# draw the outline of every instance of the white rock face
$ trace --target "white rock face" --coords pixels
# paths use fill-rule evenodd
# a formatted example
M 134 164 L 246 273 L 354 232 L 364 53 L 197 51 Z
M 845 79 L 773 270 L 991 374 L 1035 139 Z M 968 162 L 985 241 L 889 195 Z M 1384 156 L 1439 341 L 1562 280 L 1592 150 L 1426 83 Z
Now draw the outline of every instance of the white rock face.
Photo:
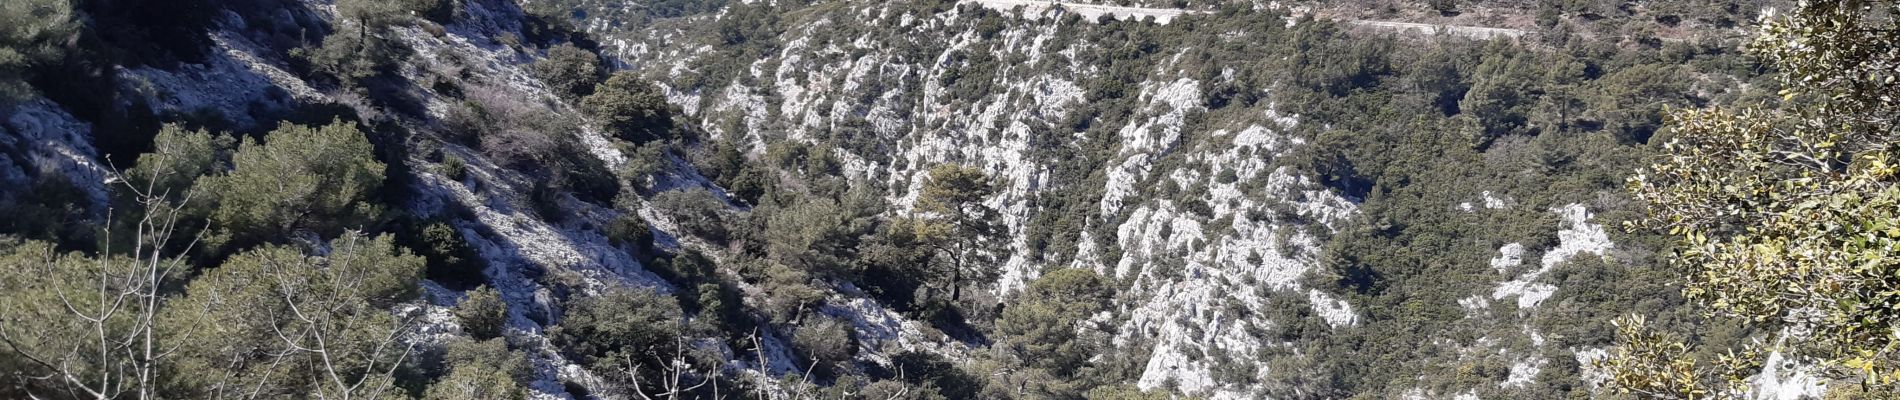
M 1512 269 L 1521 265 L 1524 248 L 1520 243 L 1511 243 L 1504 246 L 1499 249 L 1499 256 L 1490 260 L 1490 265 L 1501 274 L 1509 273 Z
M 1108 170 L 1108 183 L 1101 201 L 1101 212 L 1105 215 L 1115 215 L 1121 211 L 1125 199 L 1138 194 L 1135 186 L 1149 179 L 1151 160 L 1161 155 L 1156 153 L 1166 150 L 1180 140 L 1180 129 L 1188 112 L 1200 109 L 1201 97 L 1198 81 L 1184 78 L 1166 84 L 1144 83 L 1141 98 L 1149 104 L 1147 110 L 1163 113 L 1143 123 L 1127 125 L 1119 134 L 1122 146 L 1120 155 L 1127 158 L 1118 167 Z
M 1277 323 L 1257 317 L 1266 307 L 1305 307 L 1331 326 L 1344 327 L 1358 323 L 1353 306 L 1326 292 L 1299 287 L 1297 280 L 1314 267 L 1319 244 L 1316 234 L 1355 214 L 1354 205 L 1293 171 L 1270 162 L 1305 141 L 1280 133 L 1297 125 L 1298 117 L 1276 113 L 1270 106 L 1204 141 L 1184 142 L 1187 116 L 1203 111 L 1205 81 L 1171 74 L 1175 66 L 1161 65 L 1155 79 L 1138 83 L 1138 116 L 1116 131 L 1117 154 L 1103 166 L 1104 195 L 1095 207 L 1115 233 L 1098 236 L 1079 231 L 1075 254 L 1059 267 L 1087 268 L 1133 281 L 1131 300 L 1104 321 L 1117 326 L 1116 343 L 1154 345 L 1140 384 L 1149 389 L 1171 380 L 1187 391 L 1225 398 L 1249 398 L 1252 388 L 1214 380 L 1209 359 L 1189 356 L 1221 350 L 1236 362 L 1263 365 L 1252 353 L 1266 346 L 1250 332 Z M 1051 267 L 1033 259 L 1025 227 L 1038 210 L 1032 204 L 1059 160 L 1037 159 L 1030 139 L 1054 130 L 1085 96 L 1079 81 L 1097 70 L 1078 55 L 1096 45 L 1071 42 L 1056 46 L 1063 28 L 1052 18 L 1006 27 L 989 39 L 945 27 L 965 23 L 971 16 L 954 8 L 941 14 L 896 16 L 884 5 L 868 5 L 851 12 L 865 17 L 854 23 L 886 23 L 944 36 L 943 49 L 918 60 L 891 51 L 889 38 L 812 39 L 812 32 L 839 22 L 824 18 L 785 39 L 780 52 L 750 65 L 749 78 L 704 91 L 699 97 L 673 96 L 669 101 L 704 103 L 695 116 L 716 127 L 722 118 L 742 122 L 744 136 L 756 153 L 777 139 L 815 143 L 820 135 L 850 126 L 890 140 L 886 151 L 841 156 L 848 177 L 888 184 L 896 214 L 908 214 L 931 166 L 951 161 L 981 167 L 993 177 L 999 193 L 985 203 L 1000 211 L 1007 234 L 995 294 L 1005 298 Z M 827 312 L 852 320 L 867 336 L 866 347 L 956 351 L 912 337 L 914 322 L 890 318 L 858 301 L 837 297 Z M 942 78 L 977 50 L 1007 61 L 976 96 L 944 85 Z M 672 71 L 675 49 L 651 46 L 651 31 L 641 44 L 620 47 L 617 53 L 631 64 Z M 1158 184 L 1205 190 L 1206 216 L 1168 199 L 1145 198 L 1144 189 Z M 1155 163 L 1180 158 L 1180 167 L 1157 168 Z
M 1518 360 L 1512 364 L 1507 379 L 1499 384 L 1499 387 L 1506 388 L 1514 388 L 1523 387 L 1534 382 L 1536 376 L 1548 361 L 1540 357 L 1530 357 L 1530 358 Z
M 1761 372 L 1747 380 L 1753 392 L 1748 394 L 1748 398 L 1758 400 L 1795 400 L 1820 398 L 1826 391 L 1826 379 L 1818 375 L 1815 366 L 1786 358 L 1779 352 L 1772 352 L 1764 363 Z
M 1534 308 L 1558 289 L 1554 285 L 1535 281 L 1561 263 L 1583 254 L 1605 255 L 1613 246 L 1603 228 L 1599 225 L 1588 222 L 1592 215 L 1580 204 L 1571 204 L 1551 211 L 1561 215 L 1566 227 L 1558 233 L 1560 245 L 1545 252 L 1538 269 L 1523 274 L 1501 284 L 1494 290 L 1491 296 L 1494 301 L 1516 296 L 1519 309 Z M 1492 266 L 1502 272 L 1516 265 L 1523 252 L 1521 244 L 1512 243 L 1500 249 L 1500 256 L 1492 260 Z
M 105 205 L 107 180 L 111 174 L 107 166 L 102 164 L 92 144 L 90 124 L 81 121 L 50 101 L 39 97 L 18 105 L 0 121 L 0 150 L 14 149 L 26 159 L 14 159 L 6 152 L 0 151 L 0 184 L 8 188 L 23 188 L 33 183 L 30 172 L 37 171 L 47 176 L 64 177 L 87 195 L 94 209 L 98 209 Z M 11 190 L 0 189 L 0 194 L 7 194 Z M 129 167 L 130 161 L 124 161 L 125 167 Z
M 1253 331 L 1279 322 L 1260 319 L 1258 310 L 1287 306 L 1265 296 L 1273 292 L 1292 293 L 1332 327 L 1350 326 L 1358 321 L 1349 304 L 1318 290 L 1299 288 L 1298 279 L 1314 267 L 1320 246 L 1309 229 L 1326 229 L 1356 211 L 1350 202 L 1327 191 L 1309 189 L 1317 186 L 1283 168 L 1270 168 L 1268 161 L 1303 142 L 1278 135 L 1272 128 L 1256 125 L 1234 132 L 1219 131 L 1211 135 L 1224 151 L 1187 153 L 1188 166 L 1168 172 L 1163 185 L 1207 188 L 1210 215 L 1197 215 L 1164 198 L 1137 206 L 1117 231 L 1123 257 L 1112 271 L 1115 277 L 1136 279 L 1130 291 L 1147 302 L 1135 302 L 1116 340 L 1119 345 L 1149 338 L 1154 347 L 1138 386 L 1148 390 L 1171 382 L 1181 392 L 1215 398 L 1251 398 L 1258 388 L 1213 380 L 1211 372 L 1218 362 L 1246 363 L 1263 376 L 1268 370 L 1250 354 L 1261 348 L 1285 344 L 1262 342 Z M 1178 123 L 1169 113 L 1162 113 L 1152 122 L 1124 129 L 1123 152 L 1164 150 L 1179 146 Z M 1195 104 L 1180 97 L 1189 92 L 1177 84 L 1150 88 L 1162 105 Z M 1296 216 L 1269 213 L 1275 206 L 1312 222 L 1310 226 L 1277 219 Z M 1242 189 L 1248 183 L 1259 185 L 1257 193 Z M 1129 160 L 1146 160 L 1147 153 L 1136 153 Z M 1147 171 L 1145 164 L 1122 172 Z M 1104 210 L 1116 207 L 1105 197 Z M 1207 225 L 1228 220 L 1227 225 Z
M 1351 305 L 1343 300 L 1336 299 L 1331 296 L 1316 289 L 1308 289 L 1308 298 L 1316 313 L 1330 325 L 1336 327 L 1356 325 L 1358 316 L 1353 313 Z
M 1581 367 L 1581 374 L 1580 378 L 1593 393 L 1612 378 L 1608 372 L 1595 367 L 1595 363 L 1608 357 L 1608 351 L 1604 348 L 1588 348 L 1584 349 L 1573 350 L 1574 358 Z
M 1095 21 L 1101 17 L 1106 16 L 1122 20 L 1150 20 L 1159 24 L 1167 24 L 1178 16 L 1196 12 L 1173 8 L 1155 8 L 1133 7 L 1099 4 L 1087 4 L 1087 2 L 1065 2 L 1041 0 L 966 0 L 986 7 L 1006 12 L 1020 9 L 1023 17 L 1036 18 L 1051 18 L 1060 17 L 1066 13 L 1074 13 L 1089 21 Z

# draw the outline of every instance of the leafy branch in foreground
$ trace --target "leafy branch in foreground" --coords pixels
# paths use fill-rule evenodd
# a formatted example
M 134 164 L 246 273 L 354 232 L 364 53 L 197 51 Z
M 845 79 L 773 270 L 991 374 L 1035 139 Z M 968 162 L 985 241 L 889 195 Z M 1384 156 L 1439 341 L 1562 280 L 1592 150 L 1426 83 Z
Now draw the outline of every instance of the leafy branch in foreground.
M 1900 185 L 1900 159 L 1896 159 L 1896 74 L 1900 69 L 1900 29 L 1891 16 L 1900 11 L 1900 2 L 1888 1 L 1805 2 L 1790 15 L 1768 22 L 1749 50 L 1780 71 L 1784 106 L 1681 111 L 1671 116 L 1674 139 L 1665 145 L 1666 156 L 1629 181 L 1632 192 L 1649 206 L 1649 216 L 1629 223 L 1628 228 L 1662 231 L 1674 237 L 1677 254 L 1670 263 L 1686 275 L 1684 294 L 1717 313 L 1781 329 L 1779 352 L 1820 361 L 1829 375 L 1872 392 L 1900 390 Z M 1738 397 L 1745 388 L 1721 387 L 1710 382 L 1734 381 L 1754 372 L 1751 364 L 1727 360 L 1705 371 L 1687 367 L 1682 346 L 1646 330 L 1640 318 L 1619 321 L 1623 349 L 1599 366 L 1608 367 L 1619 390 L 1664 398 Z

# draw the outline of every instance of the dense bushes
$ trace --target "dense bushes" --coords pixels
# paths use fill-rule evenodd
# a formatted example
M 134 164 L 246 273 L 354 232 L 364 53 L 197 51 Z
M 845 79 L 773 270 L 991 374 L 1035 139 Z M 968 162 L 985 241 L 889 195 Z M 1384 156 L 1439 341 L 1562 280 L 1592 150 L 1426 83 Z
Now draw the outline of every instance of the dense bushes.
M 606 228 L 606 236 L 617 246 L 627 247 L 644 256 L 651 256 L 654 251 L 654 236 L 648 223 L 638 215 L 633 213 L 625 213 L 613 219 Z
M 26 97 L 31 91 L 27 75 L 32 67 L 58 60 L 64 55 L 65 49 L 62 42 L 68 40 L 77 32 L 79 27 L 75 21 L 76 14 L 71 0 L 24 0 L 8 2 L 0 6 L 0 106 L 4 106 Z
M 596 88 L 594 93 L 582 99 L 580 106 L 607 131 L 622 139 L 637 143 L 644 143 L 657 140 L 682 138 L 674 126 L 672 106 L 668 104 L 660 88 L 651 82 L 643 79 L 633 72 L 617 72 Z
M 412 328 L 387 311 L 399 303 L 415 298 L 425 261 L 397 248 L 388 236 L 372 238 L 349 234 L 329 243 L 330 255 L 312 258 L 291 247 L 269 246 L 242 253 L 191 282 L 184 297 L 174 301 L 160 321 L 172 343 L 183 345 L 176 354 L 179 366 L 190 369 L 174 372 L 181 386 L 170 393 L 199 397 L 239 390 L 282 397 L 315 393 L 340 397 L 356 387 L 333 385 L 332 377 L 362 384 L 361 391 L 389 391 L 389 378 L 382 373 L 406 356 L 403 352 L 385 350 L 390 338 Z M 338 371 L 337 366 L 384 366 L 361 372 Z M 280 336 L 272 332 L 303 332 L 294 336 Z
M 419 220 L 404 221 L 396 228 L 397 237 L 404 246 L 413 250 L 418 254 L 428 259 L 427 276 L 433 280 L 455 289 L 464 289 L 476 286 L 486 281 L 483 270 L 485 266 L 475 249 L 468 244 L 459 231 L 452 226 L 440 222 L 424 224 Z
M 500 337 L 507 323 L 507 306 L 496 289 L 486 286 L 482 286 L 468 292 L 465 298 L 455 306 L 454 313 L 465 332 L 476 339 L 485 340 Z
M 792 343 L 814 368 L 814 373 L 820 376 L 834 376 L 842 371 L 843 363 L 849 362 L 858 350 L 858 344 L 850 321 L 826 317 L 820 317 L 813 321 L 807 321 L 793 333 Z
M 518 351 L 510 350 L 502 340 L 496 339 L 481 341 L 458 339 L 446 344 L 441 363 L 447 371 L 440 380 L 430 385 L 422 398 L 428 400 L 477 399 L 516 399 L 524 397 L 526 392 L 522 384 L 531 377 L 530 365 L 525 356 Z
M 210 221 L 233 243 L 243 244 L 282 240 L 299 231 L 308 231 L 323 237 L 332 237 L 347 228 L 367 226 L 379 218 L 381 207 L 372 200 L 384 180 L 384 164 L 375 160 L 369 140 L 351 123 L 338 121 L 322 127 L 308 127 L 286 124 L 266 136 L 264 142 L 246 140 L 231 157 L 232 170 L 228 174 L 207 178 L 203 183 L 216 198 Z
M 539 79 L 558 95 L 571 100 L 583 98 L 593 94 L 596 84 L 602 79 L 603 71 L 599 57 L 592 52 L 566 43 L 548 49 L 546 57 L 536 62 L 532 69 L 535 75 Z
M 584 298 L 573 302 L 559 324 L 549 330 L 550 339 L 564 350 L 590 362 L 604 361 L 611 367 L 615 357 L 628 356 L 645 359 L 647 354 L 671 354 L 676 340 L 681 337 L 684 320 L 680 306 L 669 296 L 658 294 L 648 289 L 615 289 L 597 296 Z
M 708 378 L 693 371 L 712 370 L 695 365 L 692 352 L 699 347 L 699 342 L 691 340 L 682 309 L 672 296 L 658 294 L 649 289 L 614 288 L 597 296 L 584 298 L 573 302 L 559 324 L 547 331 L 551 341 L 606 381 L 608 390 L 621 395 L 634 396 L 635 391 L 651 394 L 695 385 L 663 378 L 678 374 L 698 382 Z M 710 392 L 710 387 L 698 386 Z
M 1000 339 L 1029 366 L 1045 369 L 1057 376 L 1069 376 L 1089 358 L 1095 356 L 1100 346 L 1105 345 L 1106 333 L 1080 324 L 1108 307 L 1114 290 L 1108 281 L 1090 269 L 1060 269 L 1035 280 L 1021 295 L 1016 304 L 1005 309 L 997 325 Z
M 716 242 L 721 243 L 731 238 L 731 233 L 728 229 L 725 203 L 705 188 L 691 188 L 691 189 L 667 191 L 656 195 L 652 205 L 668 217 L 670 221 L 684 232 Z
M 544 200 L 553 200 L 552 191 L 567 190 L 582 200 L 609 205 L 622 188 L 616 176 L 581 140 L 579 126 L 546 108 L 509 95 L 505 90 L 478 86 L 467 89 L 466 104 L 452 109 L 442 122 L 452 141 L 479 148 L 493 163 L 535 176 Z
M 327 37 L 316 47 L 298 49 L 291 54 L 306 63 L 311 71 L 330 77 L 343 87 L 362 90 L 370 79 L 393 73 L 410 54 L 411 50 L 392 41 L 377 37 L 338 33 Z

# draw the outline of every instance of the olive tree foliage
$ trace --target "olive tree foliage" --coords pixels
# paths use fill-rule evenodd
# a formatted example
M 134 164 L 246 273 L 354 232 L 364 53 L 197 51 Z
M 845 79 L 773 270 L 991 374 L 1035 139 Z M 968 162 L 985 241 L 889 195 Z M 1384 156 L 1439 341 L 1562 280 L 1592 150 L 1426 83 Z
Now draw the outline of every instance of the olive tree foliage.
M 232 169 L 228 174 L 211 177 L 202 181 L 215 196 L 216 207 L 210 214 L 211 223 L 223 232 L 222 237 L 240 244 L 281 241 L 285 236 L 300 232 L 309 232 L 324 237 L 335 236 L 346 229 L 365 226 L 377 218 L 382 211 L 371 199 L 384 180 L 385 165 L 375 160 L 372 147 L 367 138 L 352 124 L 338 121 L 318 128 L 285 124 L 267 135 L 264 141 L 246 140 L 232 156 Z
M 163 239 L 155 239 L 123 255 L 94 258 L 77 254 L 57 254 L 49 243 L 0 240 L 0 291 L 0 344 L 0 370 L 10 371 L 6 379 L 17 379 L 18 386 L 0 390 L 0 397 L 42 397 L 109 398 L 130 397 L 147 398 L 158 393 L 163 364 L 175 346 L 162 342 L 153 324 L 160 306 L 162 286 L 188 266 L 176 259 L 161 256 L 158 251 Z M 163 224 L 140 224 L 146 233 L 164 237 Z
M 1717 313 L 1783 329 L 1775 351 L 1820 360 L 1831 376 L 1881 391 L 1900 390 L 1900 273 L 1900 185 L 1900 160 L 1895 150 L 1895 118 L 1900 116 L 1893 93 L 1900 93 L 1900 30 L 1893 18 L 1900 10 L 1900 2 L 1888 1 L 1807 2 L 1767 23 L 1748 49 L 1780 72 L 1784 106 L 1681 111 L 1672 115 L 1668 125 L 1675 137 L 1665 145 L 1666 155 L 1629 182 L 1633 193 L 1650 207 L 1648 217 L 1629 223 L 1629 228 L 1664 231 L 1675 239 L 1676 255 L 1670 263 L 1685 275 L 1684 294 Z M 1620 390 L 1664 398 L 1701 398 L 1739 394 L 1734 385 L 1753 363 L 1744 361 L 1762 348 L 1699 364 L 1680 357 L 1684 343 L 1648 332 L 1640 317 L 1619 319 L 1624 344 L 1603 366 L 1614 372 L 1613 384 Z
M 932 168 L 918 200 L 918 209 L 928 216 L 915 226 L 918 236 L 948 262 L 946 274 L 952 302 L 960 299 L 965 280 L 986 281 L 997 273 L 994 254 L 988 249 L 994 239 L 1001 235 L 1000 216 L 996 210 L 982 203 L 996 191 L 981 168 L 952 164 L 944 164 Z
M 25 98 L 31 90 L 26 81 L 28 70 L 34 65 L 55 60 L 63 56 L 65 45 L 74 40 L 79 29 L 72 0 L 11 0 L 0 3 L 0 106 Z
M 167 342 L 177 344 L 173 393 L 190 397 L 261 396 L 267 397 L 382 398 L 401 396 L 392 376 L 414 352 L 414 342 L 404 339 L 418 328 L 415 316 L 391 314 L 388 310 L 416 298 L 425 260 L 397 247 L 391 237 L 348 233 L 326 244 L 327 254 L 313 257 L 294 247 L 271 245 L 243 252 L 189 283 L 184 297 L 170 301 L 158 324 Z

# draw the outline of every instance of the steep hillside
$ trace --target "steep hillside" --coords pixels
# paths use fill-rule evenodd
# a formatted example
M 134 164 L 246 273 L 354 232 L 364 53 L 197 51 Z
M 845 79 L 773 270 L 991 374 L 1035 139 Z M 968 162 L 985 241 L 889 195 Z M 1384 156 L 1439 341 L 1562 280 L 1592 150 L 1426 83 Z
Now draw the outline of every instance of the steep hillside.
M 1469 392 L 1488 397 L 1589 390 L 1583 367 L 1608 341 L 1607 326 L 1585 322 L 1634 310 L 1671 309 L 1670 291 L 1632 272 L 1651 262 L 1642 238 L 1611 239 L 1599 214 L 1623 212 L 1616 177 L 1643 154 L 1655 123 L 1605 120 L 1654 112 L 1649 106 L 1727 101 L 1732 71 L 1670 68 L 1660 54 L 1686 50 L 1717 61 L 1729 56 L 1720 47 L 1616 48 L 1594 40 L 1533 37 L 1524 42 L 1573 50 L 1528 50 L 1511 44 L 1435 39 L 1418 49 L 1418 40 L 1347 35 L 1340 26 L 1265 9 L 1095 24 L 1090 9 L 1022 8 L 993 13 L 1000 4 L 912 3 L 733 4 L 719 11 L 662 18 L 630 16 L 584 2 L 577 4 L 624 62 L 669 86 L 670 99 L 724 139 L 758 150 L 783 140 L 836 149 L 848 175 L 884 184 L 900 215 L 931 164 L 955 162 L 982 166 L 1004 183 L 992 200 L 1012 238 L 992 291 L 1001 299 L 1052 268 L 1091 268 L 1121 282 L 1114 311 L 1096 318 L 1115 339 L 1109 359 L 1141 387 L 1217 397 L 1449 396 Z M 1493 99 L 1498 89 L 1576 97 Z M 1635 90 L 1653 103 L 1633 108 L 1609 99 Z M 1144 9 L 1104 9 L 1111 17 L 1145 19 Z M 718 39 L 740 25 L 750 29 L 742 43 Z M 1537 263 L 1520 267 L 1527 243 Z
M 212 398 L 243 382 L 270 396 L 349 393 L 366 386 L 394 395 L 448 398 L 1171 398 L 1564 398 L 1607 394 L 1593 365 L 1612 343 L 1611 318 L 1633 312 L 1697 330 L 1707 352 L 1761 336 L 1755 328 L 1691 312 L 1656 264 L 1661 238 L 1614 228 L 1635 213 L 1622 179 L 1661 144 L 1662 109 L 1773 99 L 1722 18 L 1749 13 L 1737 6 L 1696 12 L 1691 36 L 1616 36 L 1576 9 L 1547 26 L 1392 11 L 1341 22 L 1327 5 L 1183 1 L 1052 7 L 1029 1 L 322 1 L 173 2 L 170 14 L 139 15 L 120 2 L 36 0 L 26 14 L 57 22 L 31 35 L 0 35 L 8 49 L 50 48 L 61 54 L 0 66 L 5 117 L 0 148 L 0 206 L 0 259 L 28 267 L 119 256 L 179 267 L 150 273 L 151 323 L 112 328 L 164 336 L 182 361 L 150 356 L 123 362 L 185 377 L 130 386 Z M 304 287 L 245 275 L 346 272 L 361 237 L 389 289 L 339 301 L 336 331 L 303 314 L 297 293 L 359 293 L 366 284 Z M 0 364 L 13 382 L 0 395 L 48 393 L 95 377 L 34 360 L 61 343 L 12 340 L 34 324 L 8 323 Z M 172 209 L 179 239 L 129 251 L 109 245 L 133 228 L 117 215 L 161 215 Z M 8 309 L 58 309 L 26 267 L 5 277 Z M 283 313 L 243 314 L 217 294 L 248 286 L 282 295 Z M 1820 385 L 1804 368 L 1767 368 L 1758 386 L 1812 394 Z M 282 318 L 225 345 L 201 345 L 195 329 Z M 322 345 L 326 333 L 375 343 L 338 368 Z M 60 312 L 41 312 L 36 323 L 68 329 Z M 1471 26 L 1425 35 L 1411 23 Z

